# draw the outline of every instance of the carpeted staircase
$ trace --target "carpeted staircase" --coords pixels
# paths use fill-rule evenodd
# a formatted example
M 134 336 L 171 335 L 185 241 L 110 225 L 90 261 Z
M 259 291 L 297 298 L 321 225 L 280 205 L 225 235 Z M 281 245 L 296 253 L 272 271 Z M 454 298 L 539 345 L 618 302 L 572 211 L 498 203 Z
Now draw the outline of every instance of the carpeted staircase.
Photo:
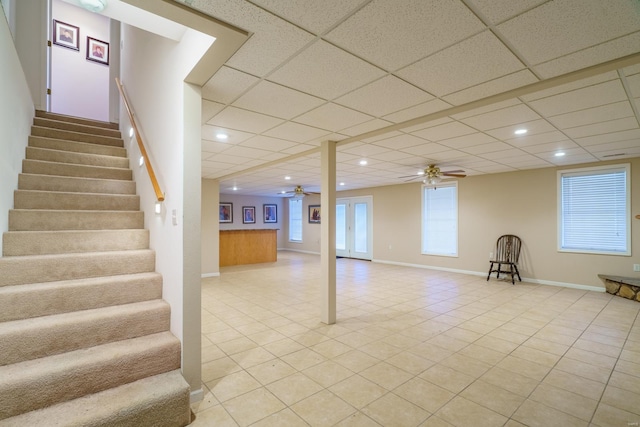
M 116 125 L 37 111 L 14 201 L 15 208 L 9 212 L 9 231 L 3 235 L 3 255 L 0 259 L 0 426 L 184 426 L 190 423 L 189 388 L 180 372 L 181 354 L 180 341 L 169 332 L 170 306 L 162 300 L 162 278 L 155 270 L 155 253 L 149 249 L 149 233 L 143 227 L 143 217 L 123 142 Z

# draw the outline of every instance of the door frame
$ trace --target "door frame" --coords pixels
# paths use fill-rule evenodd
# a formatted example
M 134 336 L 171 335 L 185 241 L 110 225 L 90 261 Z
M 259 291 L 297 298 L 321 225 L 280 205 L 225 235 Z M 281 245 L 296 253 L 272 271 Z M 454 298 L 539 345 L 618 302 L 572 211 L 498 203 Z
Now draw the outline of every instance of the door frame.
M 346 249 L 342 250 L 336 249 L 336 255 L 341 257 L 368 260 L 371 261 L 373 258 L 373 196 L 359 196 L 355 197 L 336 198 L 336 209 L 338 205 L 347 205 L 345 214 L 346 220 L 346 232 L 345 237 Z M 354 230 L 355 213 L 354 206 L 357 203 L 366 203 L 367 207 L 367 251 L 362 257 L 362 252 L 355 253 Z M 338 229 L 338 225 L 336 222 L 336 233 Z

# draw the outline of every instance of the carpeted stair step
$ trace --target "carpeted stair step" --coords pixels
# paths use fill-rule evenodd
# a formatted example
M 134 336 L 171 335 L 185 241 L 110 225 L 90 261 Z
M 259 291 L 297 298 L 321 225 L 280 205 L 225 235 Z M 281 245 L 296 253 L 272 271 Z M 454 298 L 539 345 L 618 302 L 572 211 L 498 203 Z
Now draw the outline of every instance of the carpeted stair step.
M 155 375 L 172 371 L 180 367 L 180 341 L 168 331 L 160 333 L 111 343 L 61 354 L 0 367 L 0 420 L 105 390 Z
M 18 256 L 73 253 L 119 251 L 126 250 L 147 249 L 149 245 L 149 231 L 144 229 L 126 229 L 122 230 L 79 230 L 45 231 L 12 231 L 3 233 L 3 257 Z
M 162 298 L 162 276 L 155 272 L 133 274 L 39 283 L 33 283 L 0 287 L 0 322 L 5 322 L 41 316 L 45 316 L 116 305 L 126 304 Z
M 14 209 L 9 211 L 9 231 L 67 230 L 125 229 L 140 229 L 144 227 L 144 213 L 140 211 L 116 211 L 54 210 L 34 210 Z
M 14 205 L 16 209 L 32 209 L 85 210 L 138 210 L 140 205 L 139 200 L 139 196 L 135 195 L 109 194 L 87 193 L 55 192 L 31 190 L 16 190 L 14 193 Z
M 64 139 L 72 141 L 98 144 L 119 147 L 124 147 L 123 139 L 106 136 L 88 134 L 64 130 L 42 127 L 36 126 L 32 126 L 31 135 L 35 136 L 59 139 Z
M 189 397 L 189 387 L 178 369 L 97 393 L 0 421 L 0 425 L 7 427 L 40 426 L 113 427 L 140 427 L 144 426 L 163 427 L 182 427 L 190 424 Z
M 131 169 L 127 168 L 114 168 L 90 166 L 74 164 L 68 164 L 44 161 L 24 159 L 23 164 L 22 173 L 62 176 L 71 176 L 88 178 L 109 179 L 132 180 L 133 175 Z
M 119 341 L 167 331 L 170 323 L 170 307 L 164 300 L 156 300 L 85 310 L 69 313 L 18 320 L 0 324 L 0 340 L 3 344 L 3 350 L 0 354 L 0 366 L 8 365 Z
M 136 192 L 136 186 L 134 181 L 122 180 L 112 180 L 89 178 L 70 177 L 33 174 L 19 174 L 18 189 L 23 190 L 57 191 L 66 192 L 97 193 L 120 194 L 129 194 L 134 195 Z
M 127 153 L 125 148 L 79 142 L 76 142 L 50 138 L 30 136 L 28 146 L 33 147 L 73 152 L 84 153 L 122 157 L 127 157 Z
M 31 160 L 38 160 L 52 162 L 56 162 L 68 164 L 78 164 L 92 166 L 97 166 L 115 168 L 129 168 L 129 162 L 128 158 L 92 154 L 71 152 L 67 151 L 46 149 L 47 148 L 26 147 L 26 159 Z
M 106 276 L 151 272 L 155 271 L 155 252 L 149 249 L 139 250 L 103 252 L 94 252 L 75 254 L 38 255 L 15 257 L 6 257 L 0 258 L 0 286 L 6 286 L 42 282 L 49 282 Z
M 121 138 L 121 134 L 119 130 L 115 129 L 110 129 L 102 127 L 90 126 L 90 125 L 58 120 L 48 118 L 34 117 L 33 123 L 35 126 L 51 128 L 95 135 L 107 136 L 115 138 Z
M 46 118 L 54 120 L 82 124 L 90 126 L 107 128 L 108 129 L 119 129 L 119 124 L 83 118 L 42 111 L 43 110 L 36 110 L 36 117 Z

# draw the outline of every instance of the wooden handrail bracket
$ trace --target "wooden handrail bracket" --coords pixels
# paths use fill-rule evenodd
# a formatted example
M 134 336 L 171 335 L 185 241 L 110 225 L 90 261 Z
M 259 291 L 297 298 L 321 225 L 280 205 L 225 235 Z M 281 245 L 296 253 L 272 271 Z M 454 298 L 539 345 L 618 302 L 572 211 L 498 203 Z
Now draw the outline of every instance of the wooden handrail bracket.
M 164 201 L 165 196 L 161 190 L 150 161 L 139 131 L 138 130 L 134 117 L 133 111 L 124 91 L 124 88 L 118 77 L 115 79 L 124 104 L 128 114 L 129 120 L 133 128 L 135 136 L 149 176 L 158 201 Z

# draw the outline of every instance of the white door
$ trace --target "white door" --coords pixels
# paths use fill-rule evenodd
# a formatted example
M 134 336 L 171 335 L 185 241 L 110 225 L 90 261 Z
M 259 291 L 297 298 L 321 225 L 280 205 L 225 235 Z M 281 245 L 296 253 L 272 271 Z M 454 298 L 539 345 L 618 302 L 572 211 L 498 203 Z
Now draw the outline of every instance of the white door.
M 336 200 L 336 256 L 372 260 L 372 197 L 369 196 L 354 198 L 342 198 Z

